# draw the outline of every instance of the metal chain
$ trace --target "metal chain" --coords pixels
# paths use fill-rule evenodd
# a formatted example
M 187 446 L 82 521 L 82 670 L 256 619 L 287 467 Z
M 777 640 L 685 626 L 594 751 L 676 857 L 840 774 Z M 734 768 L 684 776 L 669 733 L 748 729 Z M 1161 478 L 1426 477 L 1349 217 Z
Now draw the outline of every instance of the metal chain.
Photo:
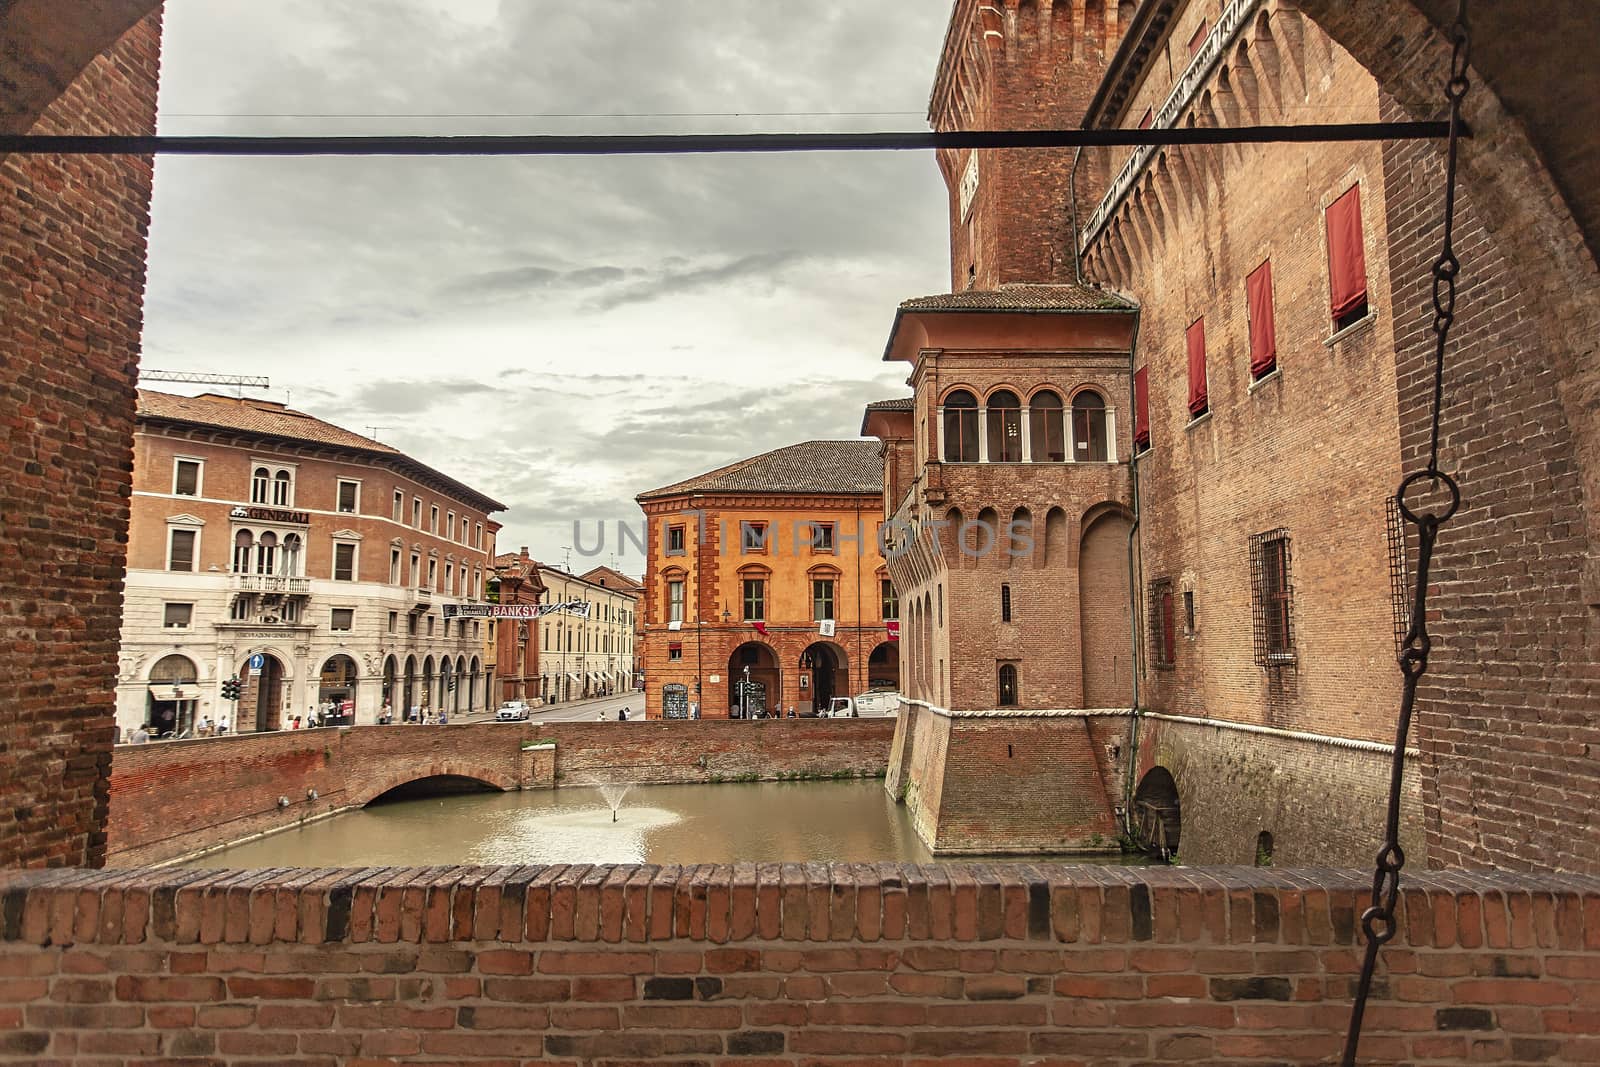
M 1402 698 L 1392 759 L 1384 844 L 1378 854 L 1370 904 L 1361 917 L 1367 942 L 1341 1063 L 1345 1067 L 1355 1067 L 1365 1009 L 1382 946 L 1395 936 L 1400 873 L 1406 858 L 1399 841 L 1401 797 L 1405 754 L 1418 684 L 1427 667 L 1432 642 L 1426 627 L 1427 593 L 1431 560 L 1440 526 L 1457 511 L 1461 495 L 1456 481 L 1437 467 L 1446 344 L 1453 323 L 1459 262 L 1452 249 L 1458 141 L 1462 128 L 1462 103 L 1470 85 L 1467 76 L 1470 48 L 1465 0 L 1460 0 L 1452 31 L 1453 53 L 1446 95 L 1450 105 L 1442 251 L 1432 267 L 1435 350 L 1431 429 L 1427 467 L 1408 475 L 1398 488 L 1395 499 L 1405 520 L 1417 528 L 1418 560 L 1410 626 L 1398 658 L 1403 678 Z M 1436 491 L 1442 484 L 1449 494 L 1449 501 L 1442 511 L 1413 511 L 1406 501 L 1407 492 L 1424 480 Z

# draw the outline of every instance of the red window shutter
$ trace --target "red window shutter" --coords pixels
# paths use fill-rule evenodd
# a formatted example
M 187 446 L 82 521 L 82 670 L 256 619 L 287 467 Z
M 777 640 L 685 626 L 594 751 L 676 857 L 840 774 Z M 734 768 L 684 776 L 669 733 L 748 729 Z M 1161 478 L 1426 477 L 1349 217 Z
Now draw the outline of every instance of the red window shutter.
M 1171 589 L 1162 591 L 1161 602 L 1163 644 L 1162 646 L 1163 662 L 1169 664 L 1175 662 L 1175 629 L 1174 598 Z
M 1139 129 L 1147 129 L 1151 127 L 1153 120 L 1153 112 L 1148 107 L 1139 123 Z
M 1204 327 L 1203 317 L 1194 322 L 1186 331 L 1189 396 L 1188 401 L 1189 410 L 1192 416 L 1197 416 L 1205 412 L 1208 406 L 1207 377 Z
M 1142 448 L 1149 446 L 1150 436 L 1148 401 L 1148 384 L 1147 379 L 1148 367 L 1141 367 L 1134 373 L 1134 438 L 1136 447 Z
M 1276 357 L 1275 344 L 1275 329 L 1271 264 L 1268 259 L 1246 278 L 1251 357 L 1250 368 L 1252 378 L 1260 378 L 1275 368 Z
M 1207 19 L 1202 19 L 1201 23 L 1189 40 L 1188 45 L 1188 53 L 1192 57 L 1198 52 L 1205 39 L 1210 27 Z
M 1344 315 L 1367 300 L 1367 278 L 1364 254 L 1359 184 L 1350 189 L 1327 209 L 1326 220 L 1329 261 L 1331 308 L 1334 318 Z

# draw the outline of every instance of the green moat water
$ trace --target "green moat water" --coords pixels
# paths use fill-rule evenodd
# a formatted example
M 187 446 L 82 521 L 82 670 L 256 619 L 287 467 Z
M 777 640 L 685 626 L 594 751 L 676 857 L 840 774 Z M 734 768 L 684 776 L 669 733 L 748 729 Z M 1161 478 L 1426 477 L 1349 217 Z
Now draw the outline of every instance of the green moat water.
M 566 787 L 554 790 L 467 794 L 387 802 L 211 853 L 191 865 L 208 867 L 347 866 L 580 863 L 882 862 L 929 862 L 935 859 L 914 832 L 906 808 L 888 799 L 880 780 L 633 786 L 620 801 L 615 822 L 606 799 L 598 788 Z M 1071 862 L 1143 862 L 1137 856 L 1070 857 Z

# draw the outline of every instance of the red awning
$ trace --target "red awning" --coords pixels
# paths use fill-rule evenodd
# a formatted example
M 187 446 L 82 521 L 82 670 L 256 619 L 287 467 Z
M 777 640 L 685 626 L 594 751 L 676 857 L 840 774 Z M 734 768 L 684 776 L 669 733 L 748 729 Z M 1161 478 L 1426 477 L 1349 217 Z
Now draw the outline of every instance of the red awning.
M 1326 221 L 1329 256 L 1331 311 L 1335 318 L 1345 315 L 1367 300 L 1367 283 L 1360 199 L 1360 185 L 1355 185 L 1327 209 Z
M 1250 342 L 1250 367 L 1252 378 L 1260 378 L 1275 368 L 1275 328 L 1271 264 L 1268 259 L 1246 278 Z
M 1207 410 L 1208 400 L 1204 322 L 1202 318 L 1195 321 L 1186 331 L 1188 379 L 1188 407 L 1192 416 L 1198 416 Z

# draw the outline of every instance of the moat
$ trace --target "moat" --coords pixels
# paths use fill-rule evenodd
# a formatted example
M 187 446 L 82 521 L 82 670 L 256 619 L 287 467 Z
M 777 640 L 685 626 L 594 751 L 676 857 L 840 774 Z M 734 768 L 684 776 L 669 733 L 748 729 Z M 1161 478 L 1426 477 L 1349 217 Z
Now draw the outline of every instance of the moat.
M 622 798 L 615 815 L 598 788 L 573 787 L 551 790 L 462 794 L 385 802 L 211 853 L 191 864 L 204 867 L 351 866 L 578 863 L 884 862 L 930 862 L 935 858 L 915 835 L 905 808 L 890 801 L 878 780 L 633 787 Z M 1143 862 L 1137 857 L 1071 857 L 1073 862 Z

